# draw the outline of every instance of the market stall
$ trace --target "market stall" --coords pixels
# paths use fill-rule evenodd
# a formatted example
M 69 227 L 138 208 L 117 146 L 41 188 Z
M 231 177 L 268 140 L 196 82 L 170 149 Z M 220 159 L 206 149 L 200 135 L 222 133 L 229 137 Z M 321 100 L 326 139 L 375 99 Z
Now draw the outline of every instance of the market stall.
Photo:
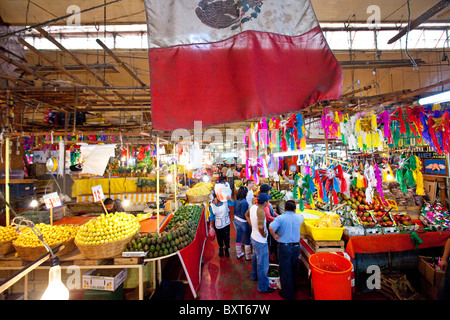
M 66 228 L 70 225 L 74 233 L 64 242 L 68 249 L 64 252 L 59 253 L 61 266 L 65 271 L 72 266 L 83 266 L 82 269 L 88 271 L 96 268 L 109 269 L 138 270 L 137 286 L 140 300 L 144 299 L 144 280 L 151 283 L 153 292 L 161 281 L 161 260 L 177 255 L 181 261 L 194 297 L 198 288 L 200 280 L 198 276 L 203 252 L 203 246 L 206 239 L 206 222 L 204 206 L 183 206 L 173 214 L 164 218 L 158 228 L 155 217 L 135 217 L 131 214 L 121 213 L 112 214 L 108 217 L 104 215 L 97 217 L 76 217 L 64 218 L 47 227 L 42 224 L 35 225 L 44 235 L 48 228 Z M 3 252 L 0 261 L 0 270 L 7 271 L 13 271 L 22 269 L 26 262 L 37 259 L 45 250 L 44 245 L 39 245 L 39 239 L 33 240 L 34 234 L 29 234 L 27 240 L 21 240 L 26 234 L 13 237 L 9 240 L 15 245 Z M 107 232 L 108 221 L 116 223 L 116 230 L 122 230 L 121 223 L 117 224 L 117 219 L 127 221 L 125 225 L 134 224 L 139 226 L 135 229 L 131 229 L 122 240 L 115 240 L 120 237 Z M 45 241 L 53 248 L 58 242 L 60 232 L 55 231 L 44 237 Z M 29 278 L 25 277 L 24 295 L 27 300 Z M 45 270 L 49 267 L 43 266 L 34 270 Z M 83 281 L 83 289 L 92 289 L 92 287 L 85 286 Z M 103 232 L 98 229 L 100 225 L 104 226 Z M 35 241 L 35 245 L 28 242 Z M 97 231 L 91 231 L 96 227 Z
M 438 232 L 425 232 L 417 234 L 420 243 L 417 243 L 417 240 L 413 240 L 410 233 L 401 233 L 381 235 L 347 237 L 348 241 L 346 245 L 346 252 L 354 259 L 356 253 L 363 253 L 361 254 L 369 253 L 392 252 L 404 251 L 436 247 L 443 247 L 450 236 L 450 231 L 440 231 Z
M 150 282 L 152 295 L 161 281 L 162 269 L 172 256 L 178 256 L 181 262 L 194 297 L 200 281 L 199 271 L 206 234 L 206 205 L 196 205 L 200 201 L 208 201 L 212 185 L 208 185 L 200 199 L 195 197 L 190 199 L 192 204 L 183 207 L 179 200 L 188 188 L 178 184 L 178 172 L 186 170 L 179 167 L 176 155 L 162 156 L 163 150 L 156 139 L 155 156 L 151 159 L 130 148 L 122 149 L 120 161 L 126 163 L 128 158 L 144 160 L 160 169 L 150 172 L 142 171 L 139 165 L 135 165 L 136 171 L 132 170 L 134 177 L 119 177 L 114 168 L 113 158 L 115 145 L 104 145 L 98 140 L 98 144 L 89 145 L 90 153 L 86 154 L 78 150 L 66 150 L 63 140 L 55 137 L 60 152 L 71 152 L 70 159 L 78 161 L 84 169 L 88 169 L 89 178 L 74 177 L 71 195 L 82 203 L 89 203 L 93 206 L 99 204 L 101 211 L 97 213 L 87 207 L 88 211 L 81 216 L 70 214 L 56 217 L 52 212 L 63 205 L 63 197 L 67 197 L 59 192 L 43 195 L 42 199 L 48 211 L 41 211 L 38 216 L 32 211 L 21 213 L 8 206 L 12 211 L 2 231 L 2 249 L 0 263 L 2 270 L 8 273 L 16 270 L 26 275 L 23 289 L 25 300 L 28 296 L 28 271 L 23 271 L 25 262 L 38 259 L 46 250 L 53 255 L 51 249 L 62 241 L 63 250 L 58 252 L 61 269 L 66 270 L 81 265 L 88 276 L 83 275 L 83 290 L 99 289 L 90 285 L 107 276 L 95 270 L 100 268 L 106 273 L 117 272 L 111 281 L 114 292 L 123 292 L 123 288 L 134 282 L 138 292 L 137 297 L 142 300 L 149 292 L 145 288 Z M 128 201 L 127 209 L 141 205 L 148 209 L 132 213 L 120 212 L 107 213 L 104 201 L 107 195 L 116 200 Z M 50 174 L 58 172 L 58 164 L 65 168 L 63 157 L 58 153 L 59 159 L 51 158 L 57 153 L 37 154 L 38 162 L 46 162 L 46 171 Z M 43 265 L 32 268 L 37 271 L 49 269 Z M 99 146 L 102 152 L 93 151 L 95 146 Z M 102 177 L 98 174 L 104 171 L 108 178 Z M 40 241 L 37 236 L 41 233 L 45 236 Z M 70 226 L 70 235 L 64 230 Z M 84 291 L 83 298 L 87 295 L 89 291 Z M 201 183 L 195 190 L 201 190 Z M 146 152 L 145 147 L 138 152 Z M 135 269 L 138 275 L 132 274 Z M 95 277 L 92 272 L 98 273 Z M 50 218 L 42 220 L 46 216 Z
M 306 216 L 302 229 L 302 243 L 308 256 L 315 252 L 344 252 L 350 260 L 354 261 L 355 273 L 361 273 L 355 259 L 355 255 L 397 252 L 414 252 L 418 255 L 421 249 L 443 248 L 450 234 L 450 217 L 448 209 L 448 177 L 447 162 L 449 152 L 447 131 L 443 126 L 449 111 L 442 107 L 410 106 L 379 112 L 373 111 L 350 114 L 324 109 L 320 121 L 309 127 L 309 138 L 322 136 L 320 143 L 308 143 L 305 133 L 305 125 L 301 112 L 282 118 L 264 118 L 247 129 L 245 139 L 247 149 L 246 170 L 246 179 L 252 179 L 258 183 L 270 183 L 274 188 L 274 202 L 282 200 L 294 199 L 298 205 L 297 213 Z M 309 268 L 308 258 L 300 257 L 305 266 Z

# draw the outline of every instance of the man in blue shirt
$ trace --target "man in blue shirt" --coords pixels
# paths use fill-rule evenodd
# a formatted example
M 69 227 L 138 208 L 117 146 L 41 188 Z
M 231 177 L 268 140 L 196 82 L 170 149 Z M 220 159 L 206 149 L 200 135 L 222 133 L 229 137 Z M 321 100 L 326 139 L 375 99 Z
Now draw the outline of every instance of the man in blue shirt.
M 279 293 L 282 298 L 289 300 L 295 300 L 295 287 L 298 265 L 298 258 L 300 254 L 300 228 L 303 221 L 303 216 L 295 213 L 296 205 L 294 201 L 290 200 L 285 203 L 285 213 L 276 217 L 269 225 L 269 231 L 273 238 L 279 243 L 278 250 L 278 256 L 280 271 L 281 290 Z

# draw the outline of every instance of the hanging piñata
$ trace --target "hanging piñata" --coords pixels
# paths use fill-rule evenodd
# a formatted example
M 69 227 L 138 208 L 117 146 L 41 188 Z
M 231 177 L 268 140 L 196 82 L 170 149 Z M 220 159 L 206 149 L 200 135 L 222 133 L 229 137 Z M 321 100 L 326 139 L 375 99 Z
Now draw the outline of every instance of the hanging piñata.
M 345 192 L 347 189 L 346 181 L 343 174 L 343 170 L 341 165 L 336 166 L 332 165 L 324 170 L 316 170 L 314 180 L 318 186 L 319 197 L 322 201 L 327 202 L 329 201 L 327 193 L 331 192 L 333 203 L 335 205 L 339 203 L 337 193 L 341 192 Z

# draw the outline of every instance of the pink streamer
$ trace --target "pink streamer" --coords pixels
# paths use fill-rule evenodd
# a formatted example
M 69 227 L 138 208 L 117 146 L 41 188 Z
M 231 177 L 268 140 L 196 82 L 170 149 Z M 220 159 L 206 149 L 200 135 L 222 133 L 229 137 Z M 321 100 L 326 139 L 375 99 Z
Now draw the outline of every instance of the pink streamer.
M 250 159 L 246 159 L 246 178 L 249 179 L 250 179 L 252 175 L 251 170 L 251 163 Z
M 374 165 L 374 171 L 377 182 L 376 188 L 381 198 L 384 199 L 384 196 L 382 186 L 382 179 L 381 172 L 376 162 Z
M 384 132 L 384 136 L 389 140 L 387 141 L 391 141 L 390 122 L 390 115 L 388 110 L 385 110 L 384 112 L 380 114 L 377 118 L 377 122 L 383 124 Z

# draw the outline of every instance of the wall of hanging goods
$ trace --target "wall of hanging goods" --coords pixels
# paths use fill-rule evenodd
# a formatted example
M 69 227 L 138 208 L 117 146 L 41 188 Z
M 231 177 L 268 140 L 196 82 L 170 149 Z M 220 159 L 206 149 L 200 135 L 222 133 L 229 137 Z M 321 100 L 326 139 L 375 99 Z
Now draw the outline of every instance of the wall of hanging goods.
M 359 234 L 365 235 L 418 230 L 419 217 L 423 217 L 421 225 L 430 230 L 436 227 L 436 220 L 430 220 L 432 208 L 439 207 L 442 218 L 437 229 L 450 229 L 450 217 L 448 213 L 448 168 L 450 128 L 450 110 L 443 105 L 405 106 L 377 111 L 362 111 L 350 114 L 341 110 L 324 109 L 319 120 L 304 120 L 301 112 L 282 117 L 263 118 L 247 127 L 245 136 L 246 152 L 246 179 L 252 179 L 259 184 L 268 183 L 283 192 L 284 200 L 293 199 L 297 202 L 299 212 L 316 211 L 339 214 L 342 229 L 350 234 L 360 227 Z

